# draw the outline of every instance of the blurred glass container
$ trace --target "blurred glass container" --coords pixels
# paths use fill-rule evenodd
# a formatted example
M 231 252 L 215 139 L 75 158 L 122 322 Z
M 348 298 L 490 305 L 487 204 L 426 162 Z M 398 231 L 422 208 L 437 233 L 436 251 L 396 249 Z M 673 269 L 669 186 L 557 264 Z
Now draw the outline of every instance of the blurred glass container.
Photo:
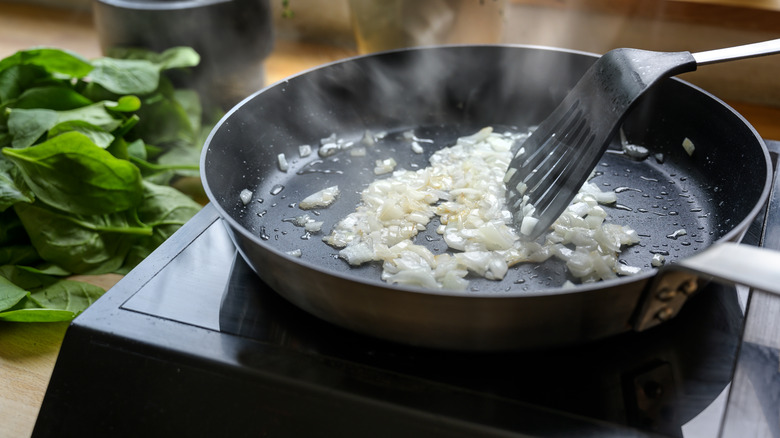
M 179 75 L 172 78 L 177 86 L 195 89 L 201 96 L 204 107 L 213 106 L 226 110 L 265 85 L 264 61 L 273 48 L 273 29 L 270 0 L 94 0 L 92 4 L 95 24 L 103 53 L 108 53 L 111 48 L 143 48 L 158 52 L 177 46 L 189 46 L 196 50 L 202 59 L 189 75 Z
M 442 44 L 493 44 L 502 42 L 506 0 L 349 0 L 352 24 L 359 53 L 368 53 L 406 47 Z

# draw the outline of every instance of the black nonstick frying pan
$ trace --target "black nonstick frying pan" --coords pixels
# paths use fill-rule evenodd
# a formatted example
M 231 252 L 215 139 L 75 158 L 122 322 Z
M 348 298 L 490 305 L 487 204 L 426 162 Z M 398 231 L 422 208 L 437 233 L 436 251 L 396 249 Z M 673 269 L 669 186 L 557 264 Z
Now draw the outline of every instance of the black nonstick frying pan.
M 650 148 L 651 157 L 637 161 L 609 150 L 600 162 L 594 182 L 606 189 L 619 189 L 617 205 L 607 208 L 611 222 L 629 225 L 638 231 L 642 242 L 623 251 L 621 261 L 645 269 L 641 274 L 570 288 L 561 287 L 568 277 L 564 265 L 558 261 L 514 266 L 502 281 L 473 279 L 467 292 L 435 291 L 387 284 L 380 279 L 380 265 L 349 266 L 318 234 L 309 234 L 291 221 L 304 212 L 296 205 L 307 195 L 336 184 L 342 195 L 329 207 L 316 210 L 316 219 L 324 223 L 323 234 L 357 206 L 360 191 L 377 177 L 373 171 L 375 159 L 392 156 L 402 168 L 426 167 L 431 148 L 450 146 L 456 138 L 489 126 L 522 131 L 542 121 L 595 59 L 595 55 L 551 48 L 522 46 L 438 46 L 379 53 L 332 63 L 290 78 L 255 93 L 233 108 L 213 130 L 204 147 L 201 174 L 208 197 L 220 212 L 242 256 L 270 287 L 299 307 L 323 319 L 355 331 L 403 343 L 444 349 L 479 350 L 549 347 L 584 342 L 651 325 L 673 315 L 701 282 L 687 274 L 660 275 L 651 265 L 653 253 L 663 253 L 668 263 L 687 259 L 718 242 L 739 240 L 767 199 L 772 168 L 765 145 L 752 127 L 735 111 L 711 95 L 678 79 L 666 80 L 635 107 L 622 128 L 629 142 Z M 361 157 L 342 152 L 323 159 L 316 152 L 322 139 L 332 136 L 343 141 L 359 141 L 367 131 L 387 133 L 380 150 Z M 446 248 L 432 223 L 417 239 L 437 253 Z M 413 154 L 403 134 L 412 131 L 417 137 L 434 141 L 425 154 Z M 300 145 L 311 145 L 315 153 L 302 159 Z M 681 145 L 687 137 L 696 147 L 690 156 Z M 252 192 L 252 200 L 245 205 L 239 194 L 245 189 Z M 281 171 L 277 155 L 284 154 L 290 169 Z M 674 234 L 684 228 L 687 235 Z

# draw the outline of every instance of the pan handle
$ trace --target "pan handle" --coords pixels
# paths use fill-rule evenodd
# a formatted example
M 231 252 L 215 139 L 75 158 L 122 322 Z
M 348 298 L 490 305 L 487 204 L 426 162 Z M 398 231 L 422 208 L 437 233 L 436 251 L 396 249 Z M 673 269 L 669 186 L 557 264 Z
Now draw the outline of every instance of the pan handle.
M 780 251 L 748 245 L 729 242 L 715 244 L 700 253 L 664 267 L 653 280 L 646 297 L 641 303 L 631 325 L 639 332 L 676 316 L 689 295 L 696 291 L 700 281 L 714 280 L 722 283 L 742 285 L 780 296 Z
M 780 296 L 780 251 L 730 242 L 714 244 L 708 249 L 671 266 L 688 270 L 706 278 L 723 282 L 742 285 L 774 294 Z

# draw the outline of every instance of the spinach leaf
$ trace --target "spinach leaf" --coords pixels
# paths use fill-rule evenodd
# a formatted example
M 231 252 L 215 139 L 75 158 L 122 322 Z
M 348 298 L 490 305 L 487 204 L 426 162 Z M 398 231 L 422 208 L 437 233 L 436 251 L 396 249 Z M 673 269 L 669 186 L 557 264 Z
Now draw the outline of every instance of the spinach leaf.
M 70 320 L 80 313 L 106 292 L 102 288 L 83 282 L 65 279 L 60 279 L 43 274 L 36 270 L 21 266 L 5 266 L 0 267 L 0 320 L 10 321 L 45 322 Z
M 198 65 L 200 61 L 200 56 L 193 48 L 181 46 L 167 49 L 160 53 L 149 51 L 144 49 L 119 47 L 110 49 L 107 54 L 112 58 L 127 59 L 137 59 L 146 60 L 158 66 L 162 70 L 191 67 Z
M 113 111 L 124 112 L 131 112 L 139 110 L 141 106 L 141 100 L 137 96 L 131 95 L 127 95 L 125 96 L 121 96 L 116 102 L 106 101 L 105 103 L 107 108 Z
M 99 127 L 109 132 L 114 130 L 122 124 L 122 120 L 116 117 L 108 110 L 107 106 L 119 106 L 114 102 L 104 101 L 87 106 L 65 111 L 58 112 L 57 123 L 75 120 L 87 122 L 91 124 Z
M 46 48 L 26 50 L 0 60 L 0 250 L 0 321 L 69 321 L 104 292 L 88 284 L 62 279 L 71 273 L 92 274 L 129 271 L 199 210 L 201 205 L 168 185 L 175 175 L 196 175 L 205 129 L 199 95 L 194 91 L 176 89 L 164 70 L 193 67 L 199 63 L 199 56 L 192 48 L 180 47 L 157 53 L 141 50 L 127 50 L 123 59 L 102 58 L 90 62 L 68 51 Z M 146 181 L 141 177 L 162 181 L 162 186 Z
M 133 129 L 133 135 L 137 138 L 142 138 L 147 144 L 164 145 L 168 143 L 183 140 L 191 143 L 195 140 L 197 132 L 191 123 L 191 119 L 185 108 L 173 99 L 159 95 L 146 99 L 138 114 L 142 121 L 158 121 L 154 123 L 140 123 Z
M 18 202 L 34 202 L 34 195 L 24 182 L 18 170 L 11 161 L 0 155 L 0 212 L 6 211 L 9 207 Z M 6 228 L 0 217 L 0 225 L 3 225 L 2 229 Z M 4 231 L 0 231 L 1 237 Z M 2 240 L 0 237 L 0 244 Z
M 11 310 L 4 312 L 0 312 L 0 321 L 13 322 L 61 322 L 70 321 L 78 315 L 73 312 L 65 310 L 38 308 L 23 308 L 16 310 Z
M 158 87 L 160 72 L 160 67 L 146 60 L 127 59 L 101 58 L 93 61 L 94 69 L 90 74 L 89 79 L 95 83 L 116 94 L 147 94 L 152 92 Z
M 92 101 L 68 86 L 58 86 L 48 85 L 26 89 L 10 106 L 14 108 L 27 109 L 44 108 L 58 111 L 69 110 L 93 104 Z
M 25 231 L 18 217 L 12 209 L 0 212 L 0 224 L 3 224 L 0 228 L 0 245 L 8 245 L 29 243 L 29 240 Z M 0 263 L 1 266 L 4 263 Z
M 31 245 L 6 245 L 4 246 L 0 246 L 0 265 L 5 264 L 13 265 L 22 264 L 26 265 L 35 263 L 40 261 L 40 257 Z
M 73 109 L 61 111 L 56 111 L 48 109 L 34 109 L 14 108 L 10 110 L 8 121 L 9 132 L 12 136 L 12 147 L 17 148 L 25 148 L 33 145 L 48 131 L 58 125 L 68 122 L 86 123 L 108 133 L 123 126 L 127 121 L 114 116 L 111 111 L 136 111 L 140 106 L 140 101 L 134 96 L 124 96 L 119 102 L 105 101 Z M 50 134 L 49 138 L 55 136 Z
M 102 288 L 83 282 L 62 279 L 55 283 L 31 292 L 30 299 L 42 308 L 65 310 L 78 314 L 84 310 L 106 292 Z
M 119 272 L 127 272 L 146 257 L 164 241 L 168 238 L 201 209 L 201 205 L 174 188 L 166 185 L 159 185 L 144 181 L 144 200 L 138 210 L 139 219 L 144 223 L 152 227 L 154 231 L 152 236 L 138 239 L 128 255 L 125 267 Z
M 116 138 L 109 132 L 88 122 L 81 120 L 72 120 L 60 123 L 50 128 L 48 132 L 48 139 L 64 133 L 73 131 L 78 132 L 86 136 L 96 145 L 104 149 L 106 149 Z
M 177 171 L 178 175 L 195 177 L 199 176 L 199 168 L 198 163 L 201 151 L 192 144 L 182 142 L 178 142 L 171 145 L 166 152 L 160 155 L 157 160 L 159 166 L 163 166 Z
M 12 147 L 17 148 L 26 148 L 32 145 L 57 123 L 58 115 L 57 111 L 46 109 L 15 109 L 10 112 L 8 119 L 8 126 L 9 132 L 12 137 Z
M 0 104 L 5 104 L 21 95 L 26 90 L 35 85 L 36 82 L 48 77 L 48 73 L 42 67 L 31 65 L 14 65 L 4 70 L 0 71 Z
M 11 308 L 15 306 L 28 295 L 28 292 L 4 277 L 0 276 L 0 312 Z
M 142 139 L 138 139 L 128 144 L 126 149 L 128 153 L 128 157 L 132 157 L 141 160 L 147 160 L 147 148 Z
M 18 266 L 4 265 L 0 267 L 0 276 L 12 282 L 19 287 L 28 291 L 34 290 L 52 285 L 58 280 L 50 276 L 41 274 L 26 267 Z
M 12 55 L 0 60 L 0 72 L 13 66 L 30 64 L 42 67 L 47 71 L 51 73 L 59 73 L 74 78 L 81 78 L 87 75 L 93 68 L 92 64 L 81 56 L 70 51 L 52 48 L 38 48 L 20 51 Z
M 153 235 L 153 228 L 140 223 L 132 210 L 100 215 L 92 215 L 86 216 L 56 211 L 37 202 L 33 204 L 16 204 L 14 208 L 25 228 L 38 231 L 29 235 L 31 242 L 42 259 L 59 266 L 69 272 L 81 274 L 99 274 L 113 272 L 121 267 L 131 247 L 139 237 Z
M 113 213 L 129 209 L 138 205 L 142 197 L 141 177 L 138 168 L 128 161 L 119 159 L 94 144 L 89 138 L 78 132 L 67 132 L 34 146 L 23 149 L 2 148 L 3 153 L 18 166 L 26 183 L 40 200 L 53 207 L 79 215 L 89 215 Z

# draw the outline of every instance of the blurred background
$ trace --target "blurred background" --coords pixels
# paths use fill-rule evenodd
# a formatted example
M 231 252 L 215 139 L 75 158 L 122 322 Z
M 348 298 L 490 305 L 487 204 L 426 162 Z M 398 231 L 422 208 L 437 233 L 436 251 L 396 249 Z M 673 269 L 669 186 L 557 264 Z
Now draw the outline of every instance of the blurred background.
M 131 34 L 149 45 L 167 44 L 177 28 L 187 28 L 202 53 L 207 85 L 226 83 L 223 95 L 231 94 L 227 106 L 262 87 L 322 64 L 377 50 L 424 44 L 447 43 L 499 43 L 541 45 L 601 53 L 620 46 L 667 51 L 689 50 L 693 52 L 780 38 L 780 0 L 277 0 L 0 0 L 0 59 L 22 50 L 40 45 L 68 49 L 90 59 L 100 57 L 110 45 Z M 0 413 L 4 413 L 0 436 L 28 436 L 33 425 L 67 325 L 60 323 L 29 326 L 5 325 L 0 328 L 0 369 L 11 370 L 0 384 L 10 389 L 0 395 Z M 763 137 L 780 141 L 780 55 L 706 67 L 681 77 L 720 97 L 744 115 Z M 204 18 L 165 17 L 161 20 L 140 20 L 152 27 L 139 26 L 138 21 L 101 15 L 98 4 L 111 4 L 142 9 L 198 9 L 220 4 L 229 11 L 227 22 L 196 21 Z M 110 288 L 119 276 L 99 276 L 102 288 Z
M 275 38 L 274 52 L 266 65 L 268 82 L 273 82 L 288 72 L 284 61 L 305 55 L 308 60 L 299 62 L 303 68 L 354 54 L 397 46 L 443 42 L 494 42 L 545 45 L 601 53 L 616 47 L 632 47 L 656 50 L 682 50 L 699 51 L 780 37 L 780 0 L 648 0 L 626 1 L 604 0 L 329 0 L 270 0 Z M 0 55 L 7 55 L 21 46 L 36 44 L 72 44 L 87 55 L 98 55 L 92 24 L 92 0 L 1 0 L 0 5 Z M 705 68 L 684 78 L 726 100 L 780 107 L 780 57 L 767 57 Z M 164 0 L 160 3 L 188 3 Z M 41 33 L 43 22 L 47 28 Z

